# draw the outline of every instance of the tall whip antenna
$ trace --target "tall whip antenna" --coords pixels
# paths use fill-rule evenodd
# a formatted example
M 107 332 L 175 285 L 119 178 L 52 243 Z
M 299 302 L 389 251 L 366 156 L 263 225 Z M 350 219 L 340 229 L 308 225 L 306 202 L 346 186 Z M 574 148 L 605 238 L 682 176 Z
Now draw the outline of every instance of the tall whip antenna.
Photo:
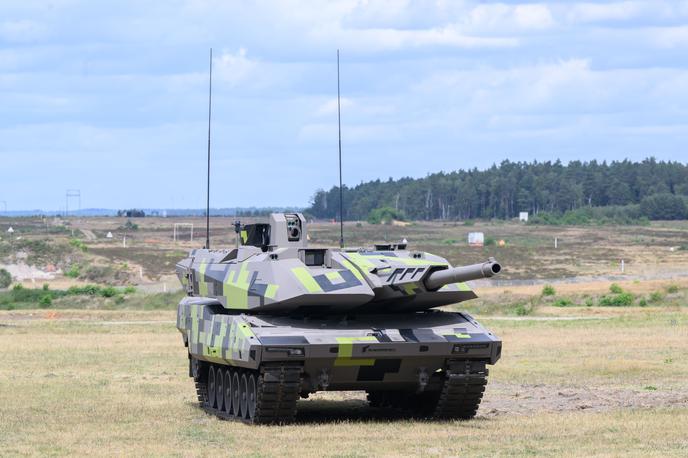
M 210 48 L 209 81 L 209 94 L 208 117 L 208 133 L 207 156 L 207 188 L 206 211 L 206 239 L 205 248 L 210 249 L 209 213 L 210 185 L 210 163 L 211 141 L 211 119 L 212 97 L 212 48 Z
M 337 51 L 337 88 L 338 126 L 338 139 L 339 161 L 339 186 L 340 220 L 340 248 L 344 248 L 343 223 L 343 200 L 342 177 L 342 167 L 341 132 L 340 86 L 339 54 L 339 48 Z

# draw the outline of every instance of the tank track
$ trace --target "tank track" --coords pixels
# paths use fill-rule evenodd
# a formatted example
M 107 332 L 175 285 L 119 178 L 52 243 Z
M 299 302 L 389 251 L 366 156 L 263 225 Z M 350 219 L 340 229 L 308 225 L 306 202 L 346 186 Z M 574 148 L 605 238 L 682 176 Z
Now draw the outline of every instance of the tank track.
M 371 407 L 392 408 L 410 411 L 417 417 L 429 417 L 437 419 L 469 419 L 475 416 L 483 396 L 487 382 L 488 370 L 483 362 L 467 361 L 453 362 L 445 373 L 439 391 L 418 393 L 399 391 L 376 391 L 368 392 L 368 400 Z
M 485 363 L 469 361 L 465 361 L 451 367 L 446 374 L 443 386 L 432 416 L 441 419 L 472 419 L 476 414 L 483 396 L 487 382 L 488 370 L 485 366 Z
M 300 393 L 302 367 L 300 365 L 272 364 L 262 367 L 258 370 L 246 369 L 225 365 L 202 363 L 197 376 L 193 377 L 200 406 L 204 411 L 225 420 L 239 421 L 250 424 L 284 424 L 293 422 L 296 416 L 296 406 Z M 224 391 L 224 385 L 220 388 L 215 385 L 215 397 L 211 396 L 209 388 L 212 383 L 211 370 L 224 376 L 228 371 L 230 380 L 240 379 L 240 392 L 244 377 L 247 381 L 248 390 L 237 394 L 233 392 L 228 406 L 226 402 L 219 402 L 217 397 L 219 389 Z M 251 379 L 255 380 L 255 394 L 251 394 Z M 235 409 L 234 404 L 238 398 L 241 408 Z

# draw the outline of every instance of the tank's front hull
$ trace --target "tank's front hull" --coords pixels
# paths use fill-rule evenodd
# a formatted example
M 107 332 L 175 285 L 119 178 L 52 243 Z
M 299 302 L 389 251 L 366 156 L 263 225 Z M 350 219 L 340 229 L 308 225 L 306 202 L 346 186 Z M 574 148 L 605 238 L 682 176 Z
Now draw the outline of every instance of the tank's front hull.
M 373 405 L 406 406 L 419 413 L 437 416 L 468 418 L 474 415 L 483 392 L 487 375 L 486 364 L 494 364 L 500 357 L 501 341 L 467 314 L 430 311 L 422 313 L 299 318 L 265 315 L 232 314 L 213 299 L 185 298 L 179 305 L 177 325 L 189 350 L 190 374 L 195 378 L 201 404 L 222 416 L 232 416 L 230 395 L 229 410 L 222 408 L 217 383 L 211 388 L 216 397 L 209 396 L 210 376 L 224 380 L 238 376 L 240 388 L 237 394 L 242 400 L 242 378 L 246 378 L 246 405 L 243 420 L 257 422 L 285 422 L 294 419 L 296 398 L 321 390 L 366 390 Z M 270 404 L 273 413 L 262 418 L 254 413 L 266 396 L 278 404 Z M 261 390 L 275 391 L 263 395 Z

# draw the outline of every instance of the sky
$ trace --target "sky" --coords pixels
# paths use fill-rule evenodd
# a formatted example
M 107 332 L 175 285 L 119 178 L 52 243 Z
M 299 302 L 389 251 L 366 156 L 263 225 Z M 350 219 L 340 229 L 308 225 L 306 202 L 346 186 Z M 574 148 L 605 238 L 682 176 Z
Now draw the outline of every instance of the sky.
M 5 201 L 8 210 L 64 209 L 66 189 L 81 190 L 81 208 L 204 208 L 205 202 L 209 47 L 214 49 L 211 207 L 306 206 L 316 190 L 338 184 L 336 49 L 341 52 L 343 182 L 350 186 L 366 181 L 477 167 L 481 170 L 501 161 L 640 160 L 647 157 L 688 162 L 688 1 L 545 2 L 405 1 L 401 0 L 255 1 L 201 0 L 96 2 L 84 0 L 3 0 L 0 4 L 0 212 Z

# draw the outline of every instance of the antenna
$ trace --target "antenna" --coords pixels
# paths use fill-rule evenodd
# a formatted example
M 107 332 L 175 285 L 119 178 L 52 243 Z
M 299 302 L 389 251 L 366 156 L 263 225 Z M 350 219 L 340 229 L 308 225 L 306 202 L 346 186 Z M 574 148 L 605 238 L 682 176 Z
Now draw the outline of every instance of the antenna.
M 338 139 L 339 161 L 339 186 L 340 220 L 340 248 L 344 248 L 343 225 L 343 200 L 342 177 L 342 166 L 341 143 L 341 120 L 340 97 L 340 82 L 339 59 L 339 48 L 337 51 L 337 96 L 338 118 Z
M 210 48 L 209 79 L 209 93 L 208 116 L 208 135 L 207 158 L 207 190 L 206 213 L 206 239 L 205 248 L 210 249 L 209 213 L 210 183 L 210 163 L 211 141 L 211 119 L 212 97 L 212 48 Z

